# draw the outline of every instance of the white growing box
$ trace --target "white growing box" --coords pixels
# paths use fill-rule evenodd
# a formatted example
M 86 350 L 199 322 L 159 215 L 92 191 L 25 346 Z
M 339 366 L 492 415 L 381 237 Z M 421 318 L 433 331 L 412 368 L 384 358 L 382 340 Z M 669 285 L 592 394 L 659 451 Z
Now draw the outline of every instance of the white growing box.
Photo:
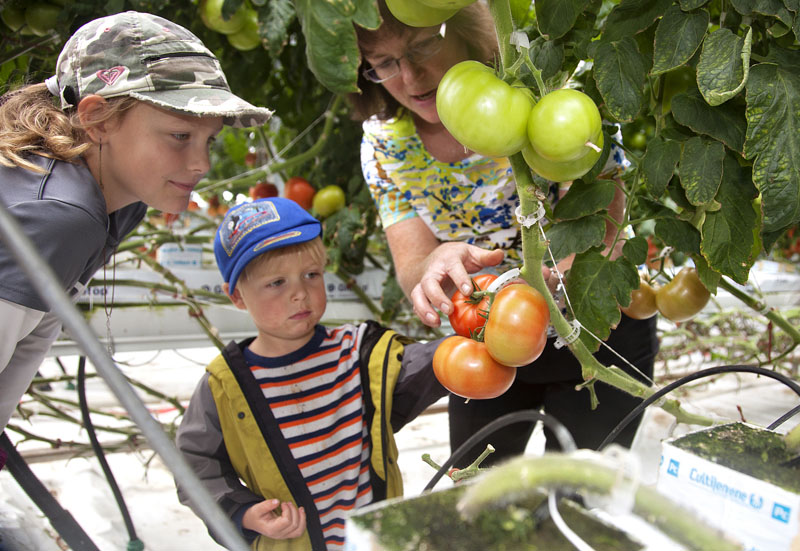
M 675 438 L 662 442 L 662 451 L 657 484 L 657 489 L 677 502 L 696 511 L 710 523 L 739 540 L 747 551 L 790 551 L 794 539 L 799 538 L 795 545 L 800 545 L 800 494 L 791 492 L 772 484 L 707 460 L 672 444 Z

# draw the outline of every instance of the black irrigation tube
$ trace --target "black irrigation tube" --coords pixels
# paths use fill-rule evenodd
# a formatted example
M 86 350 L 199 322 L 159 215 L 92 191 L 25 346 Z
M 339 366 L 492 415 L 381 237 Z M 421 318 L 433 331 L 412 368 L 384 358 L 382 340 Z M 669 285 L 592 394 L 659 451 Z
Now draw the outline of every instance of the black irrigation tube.
M 123 496 L 114 476 L 98 438 L 91 417 L 86 396 L 85 383 L 85 373 L 86 357 L 80 355 L 77 376 L 77 386 L 80 409 L 83 422 L 86 429 L 93 450 L 107 480 L 121 513 L 129 536 L 128 551 L 140 550 L 144 548 L 143 542 L 137 537 L 134 525 Z
M 800 404 L 790 410 L 780 417 L 767 427 L 768 430 L 773 430 L 789 419 L 800 413 Z
M 572 436 L 566 427 L 555 417 L 532 409 L 510 413 L 496 419 L 483 427 L 458 447 L 439 469 L 422 491 L 423 494 L 430 491 L 455 462 L 459 460 L 468 450 L 486 436 L 507 425 L 519 422 L 527 421 L 532 422 L 541 421 L 554 432 L 562 450 L 568 452 L 575 451 L 577 447 Z
M 756 366 L 742 365 L 729 365 L 707 368 L 681 378 L 660 389 L 645 399 L 639 404 L 613 429 L 599 446 L 597 450 L 601 450 L 614 440 L 621 431 L 650 405 L 668 393 L 685 384 L 695 380 L 721 373 L 740 372 L 746 372 L 758 374 L 778 380 L 787 386 L 800 396 L 800 385 L 790 378 L 778 372 Z M 781 417 L 788 419 L 791 415 Z M 781 424 L 776 422 L 775 426 Z

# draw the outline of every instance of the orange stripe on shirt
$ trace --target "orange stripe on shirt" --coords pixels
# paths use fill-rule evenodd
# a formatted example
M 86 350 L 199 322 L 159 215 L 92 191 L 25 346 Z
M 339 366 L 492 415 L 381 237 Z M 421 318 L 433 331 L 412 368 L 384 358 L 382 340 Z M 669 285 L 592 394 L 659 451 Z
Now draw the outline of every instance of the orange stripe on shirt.
M 274 402 L 270 404 L 273 409 L 283 407 L 287 405 L 303 403 L 304 402 L 311 401 L 327 394 L 329 394 L 340 388 L 349 382 L 359 374 L 358 369 L 353 369 L 351 373 L 344 379 L 331 388 L 326 390 L 323 390 L 301 398 L 289 398 L 285 400 Z

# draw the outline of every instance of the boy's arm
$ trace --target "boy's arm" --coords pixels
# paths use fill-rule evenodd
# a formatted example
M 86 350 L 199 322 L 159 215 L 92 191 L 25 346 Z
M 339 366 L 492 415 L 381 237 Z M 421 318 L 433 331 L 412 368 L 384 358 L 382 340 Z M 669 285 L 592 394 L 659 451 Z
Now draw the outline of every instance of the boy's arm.
M 176 435 L 176 445 L 190 466 L 196 473 L 222 509 L 241 530 L 243 512 L 251 505 L 263 501 L 262 497 L 252 492 L 242 484 L 230 461 L 223 440 L 216 406 L 208 382 L 207 372 L 198 384 L 190 401 Z M 199 518 L 205 518 L 188 498 L 187 494 L 176 479 L 178 496 L 181 503 L 191 508 Z M 257 534 L 248 530 L 242 530 L 248 540 L 254 539 Z
M 394 432 L 399 431 L 404 425 L 412 420 L 428 407 L 447 394 L 448 392 L 435 377 L 432 367 L 432 361 L 435 350 L 443 339 L 438 339 L 427 343 L 420 343 L 416 342 L 408 344 L 404 347 L 401 372 L 394 389 L 391 417 L 391 424 Z

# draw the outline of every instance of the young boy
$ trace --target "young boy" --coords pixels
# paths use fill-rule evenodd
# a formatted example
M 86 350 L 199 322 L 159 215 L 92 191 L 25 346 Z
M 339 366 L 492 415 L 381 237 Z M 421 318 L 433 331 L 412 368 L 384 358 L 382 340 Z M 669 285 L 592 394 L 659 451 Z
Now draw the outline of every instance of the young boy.
M 402 483 L 393 434 L 447 392 L 434 377 L 430 362 L 438 342 L 418 344 L 372 322 L 328 328 L 319 324 L 327 305 L 323 275 L 327 257 L 320 236 L 321 224 L 291 199 L 271 198 L 240 205 L 228 211 L 217 233 L 213 246 L 226 293 L 237 308 L 249 311 L 257 329 L 257 336 L 238 343 L 233 342 L 208 366 L 193 395 L 177 434 L 177 446 L 254 549 L 309 550 L 343 550 L 345 513 L 375 501 L 402 495 Z M 192 507 L 180 485 L 178 491 L 181 502 Z

